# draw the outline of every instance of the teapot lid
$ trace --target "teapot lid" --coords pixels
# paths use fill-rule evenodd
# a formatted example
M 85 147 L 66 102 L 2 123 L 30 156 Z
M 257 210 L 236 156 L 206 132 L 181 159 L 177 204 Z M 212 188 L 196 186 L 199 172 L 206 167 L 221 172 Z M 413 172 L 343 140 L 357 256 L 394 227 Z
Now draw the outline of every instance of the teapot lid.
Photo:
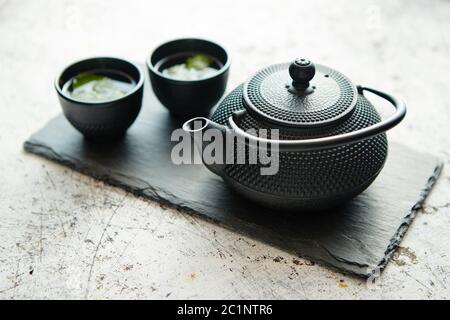
M 313 127 L 329 125 L 344 121 L 350 116 L 355 108 L 357 97 L 357 89 L 346 76 L 335 70 L 325 66 L 312 63 L 309 59 L 299 58 L 293 62 L 273 65 L 265 68 L 255 74 L 244 86 L 244 96 L 245 106 L 249 113 L 260 120 L 291 127 Z

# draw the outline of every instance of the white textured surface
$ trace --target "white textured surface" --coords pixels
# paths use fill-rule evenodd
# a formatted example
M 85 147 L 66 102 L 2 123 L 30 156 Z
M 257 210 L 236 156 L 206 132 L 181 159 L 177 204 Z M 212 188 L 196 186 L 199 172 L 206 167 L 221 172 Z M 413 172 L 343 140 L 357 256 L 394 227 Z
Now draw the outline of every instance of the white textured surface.
M 438 155 L 450 166 L 450 94 L 448 80 L 450 69 L 450 1 L 444 1 L 285 1 L 89 1 L 16 1 L 0 0 L 0 298 L 292 298 L 296 299 L 327 298 L 450 298 L 450 170 L 446 168 L 426 204 L 408 232 L 394 261 L 390 263 L 376 286 L 367 286 L 365 281 L 332 271 L 202 220 L 139 198 L 22 151 L 22 142 L 60 110 L 52 85 L 53 78 L 65 64 L 85 56 L 104 55 L 122 56 L 142 62 L 151 49 L 167 39 L 185 36 L 202 36 L 216 40 L 228 48 L 232 57 L 230 89 L 261 67 L 302 55 L 340 70 L 356 82 L 384 89 L 403 96 L 409 107 L 405 122 L 390 133 L 389 138 Z

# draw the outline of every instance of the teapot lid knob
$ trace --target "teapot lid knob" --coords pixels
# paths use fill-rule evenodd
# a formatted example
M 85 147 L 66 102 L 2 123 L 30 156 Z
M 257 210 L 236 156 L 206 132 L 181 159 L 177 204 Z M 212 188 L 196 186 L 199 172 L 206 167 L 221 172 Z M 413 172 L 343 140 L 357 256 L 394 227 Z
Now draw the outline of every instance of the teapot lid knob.
M 315 74 L 316 70 L 315 65 L 309 59 L 303 58 L 297 58 L 290 64 L 289 69 L 289 73 L 292 79 L 292 86 L 298 89 L 305 89 L 309 87 L 309 83 L 313 78 Z

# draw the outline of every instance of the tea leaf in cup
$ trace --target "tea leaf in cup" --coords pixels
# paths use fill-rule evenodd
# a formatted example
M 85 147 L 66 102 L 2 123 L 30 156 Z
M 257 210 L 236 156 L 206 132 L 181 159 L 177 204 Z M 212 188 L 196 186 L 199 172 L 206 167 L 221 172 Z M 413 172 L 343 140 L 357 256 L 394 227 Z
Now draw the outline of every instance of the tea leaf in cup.
M 92 81 L 99 81 L 105 79 L 106 77 L 101 75 L 90 73 L 82 73 L 73 78 L 72 83 L 72 89 L 75 89 L 83 85 Z
M 189 69 L 195 69 L 200 70 L 204 69 L 208 67 L 212 64 L 212 60 L 209 56 L 202 54 L 196 54 L 186 59 L 186 67 Z

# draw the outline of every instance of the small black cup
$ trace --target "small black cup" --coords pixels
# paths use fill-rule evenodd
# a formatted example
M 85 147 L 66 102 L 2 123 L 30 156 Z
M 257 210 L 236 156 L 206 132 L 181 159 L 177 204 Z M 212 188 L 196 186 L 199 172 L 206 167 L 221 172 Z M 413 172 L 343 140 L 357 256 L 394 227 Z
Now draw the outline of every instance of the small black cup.
M 101 141 L 114 139 L 122 136 L 135 120 L 139 113 L 142 103 L 144 75 L 138 66 L 128 61 L 122 59 L 110 57 L 96 57 L 79 61 L 72 64 L 65 68 L 55 80 L 55 87 L 65 116 L 71 124 L 87 138 Z M 85 101 L 76 99 L 66 94 L 63 90 L 64 84 L 72 78 L 80 73 L 94 71 L 109 71 L 123 73 L 132 78 L 136 84 L 134 88 L 124 96 L 116 99 L 98 102 L 94 101 Z
M 173 114 L 183 119 L 185 119 L 197 116 L 207 115 L 212 107 L 218 102 L 225 92 L 228 76 L 230 63 L 228 54 L 224 48 L 217 44 L 208 40 L 188 38 L 175 40 L 162 44 L 153 51 L 147 60 L 147 65 L 149 72 L 152 87 L 155 94 L 162 104 Z M 179 80 L 168 77 L 162 74 L 162 70 L 168 66 L 160 62 L 169 57 L 184 53 L 203 53 L 215 58 L 220 62 L 221 67 L 215 74 L 207 78 L 196 80 Z

